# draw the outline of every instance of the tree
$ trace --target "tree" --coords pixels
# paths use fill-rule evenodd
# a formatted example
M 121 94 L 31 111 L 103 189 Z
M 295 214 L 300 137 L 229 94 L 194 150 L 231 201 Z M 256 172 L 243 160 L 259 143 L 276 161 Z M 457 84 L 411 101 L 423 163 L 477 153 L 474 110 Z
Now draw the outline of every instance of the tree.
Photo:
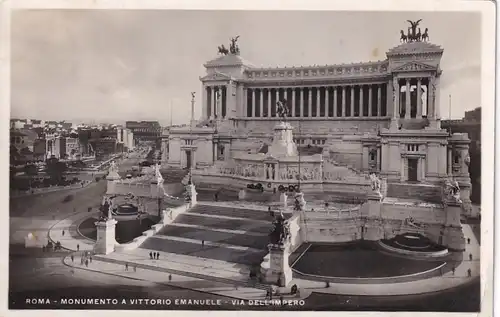
M 65 173 L 67 170 L 67 166 L 64 162 L 60 162 L 57 158 L 51 158 L 46 161 L 46 167 L 45 171 L 49 176 L 53 184 L 58 184 L 62 182 L 64 178 Z
M 15 164 L 19 161 L 20 157 L 19 151 L 16 146 L 12 145 L 10 147 L 10 164 L 17 165 Z

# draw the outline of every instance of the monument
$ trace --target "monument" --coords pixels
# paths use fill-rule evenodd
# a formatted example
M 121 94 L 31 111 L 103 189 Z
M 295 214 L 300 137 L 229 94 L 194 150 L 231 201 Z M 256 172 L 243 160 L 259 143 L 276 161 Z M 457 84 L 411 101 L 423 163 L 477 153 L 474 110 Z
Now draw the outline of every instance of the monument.
M 111 197 L 105 198 L 104 197 L 104 202 L 101 206 L 101 214 L 98 221 L 95 223 L 97 230 L 97 238 L 96 242 L 94 246 L 94 252 L 97 254 L 103 254 L 105 255 L 114 252 L 116 244 L 115 232 L 117 221 L 113 219 L 112 212 L 114 205 Z
M 266 283 L 275 284 L 281 287 L 285 287 L 291 282 L 293 277 L 291 268 L 289 264 L 290 248 L 290 231 L 289 224 L 285 219 L 282 213 L 277 214 L 273 223 L 273 228 L 269 235 L 270 243 L 268 244 L 269 256 L 269 268 L 264 272 L 264 280 Z
M 112 181 L 121 179 L 120 175 L 118 173 L 118 167 L 115 161 L 113 161 L 115 160 L 111 161 L 109 171 L 108 170 L 108 175 L 106 176 L 106 180 Z

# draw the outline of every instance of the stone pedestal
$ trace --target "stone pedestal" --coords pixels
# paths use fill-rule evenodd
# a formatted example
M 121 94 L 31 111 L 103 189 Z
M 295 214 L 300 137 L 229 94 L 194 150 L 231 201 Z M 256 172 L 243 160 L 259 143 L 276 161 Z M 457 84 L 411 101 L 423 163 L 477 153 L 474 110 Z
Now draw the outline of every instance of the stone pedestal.
M 297 147 L 293 140 L 293 127 L 287 122 L 279 122 L 274 129 L 274 137 L 272 143 L 269 148 L 268 154 L 277 157 L 286 156 L 286 157 L 298 155 Z
M 280 202 L 283 208 L 286 209 L 288 207 L 287 204 L 288 195 L 284 192 L 280 194 Z
M 286 245 L 268 244 L 269 254 L 269 268 L 265 273 L 264 279 L 266 283 L 276 284 L 281 287 L 285 287 L 289 285 L 292 280 L 292 271 L 289 264 L 289 247 Z
M 190 198 L 190 206 L 191 208 L 195 206 L 197 203 L 197 193 L 195 187 L 195 185 L 191 183 L 191 184 L 186 185 L 186 190 Z
M 362 209 L 362 213 L 364 217 L 371 218 L 380 218 L 381 216 L 381 204 L 382 196 L 380 192 L 374 192 L 376 191 L 369 193 L 367 198 L 368 198 L 367 202 L 363 205 Z
M 106 221 L 99 221 L 95 223 L 97 230 L 97 239 L 96 243 L 94 247 L 94 252 L 97 254 L 103 254 L 105 255 L 114 252 L 115 246 L 117 243 L 115 237 L 115 229 L 117 222 L 115 219 L 109 219 Z
M 445 200 L 445 220 L 444 229 L 442 230 L 443 236 L 442 244 L 450 249 L 455 250 L 465 250 L 465 240 L 461 224 L 460 219 L 462 208 L 462 203 L 452 200 Z
M 445 226 L 452 226 L 461 227 L 460 219 L 461 215 L 462 208 L 462 204 L 458 202 L 454 201 L 447 200 L 446 202 L 445 200 Z
M 245 200 L 247 195 L 246 194 L 246 190 L 242 189 L 241 189 L 238 194 L 238 199 L 241 200 Z
M 110 172 L 109 170 L 107 177 L 106 175 L 106 180 L 111 181 L 120 180 L 121 178 L 117 171 L 111 170 Z

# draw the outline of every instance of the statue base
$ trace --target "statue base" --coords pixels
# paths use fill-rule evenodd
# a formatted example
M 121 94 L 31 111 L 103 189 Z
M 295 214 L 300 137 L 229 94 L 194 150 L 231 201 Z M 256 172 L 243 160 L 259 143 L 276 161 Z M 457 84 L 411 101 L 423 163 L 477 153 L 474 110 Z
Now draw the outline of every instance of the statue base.
M 115 219 L 109 219 L 105 221 L 99 221 L 95 223 L 97 230 L 97 239 L 96 243 L 94 247 L 94 252 L 97 254 L 103 254 L 105 255 L 114 252 L 115 246 L 117 243 L 115 237 L 115 230 L 117 222 Z
M 449 226 L 450 227 L 445 227 L 443 230 L 443 236 L 442 245 L 450 249 L 450 250 L 461 251 L 465 251 L 466 247 L 465 238 L 461 227 Z
M 288 195 L 284 192 L 280 194 L 280 203 L 285 210 L 288 206 L 287 205 Z
M 110 171 L 106 177 L 106 180 L 113 181 L 122 179 L 121 178 L 121 176 L 115 171 Z
M 292 271 L 289 265 L 289 247 L 286 245 L 268 244 L 269 254 L 269 268 L 264 272 L 264 282 L 277 285 L 281 287 L 285 287 L 289 285 L 292 281 L 293 275 Z
M 245 200 L 247 195 L 246 194 L 246 190 L 242 189 L 238 192 L 238 199 L 241 200 Z
M 462 203 L 452 200 L 445 200 L 445 226 L 448 226 L 461 227 L 461 223 L 460 221 L 462 209 Z
M 185 187 L 186 190 L 190 200 L 189 202 L 190 208 L 195 207 L 193 206 L 197 205 L 197 193 L 195 187 L 195 185 L 191 183 L 192 184 L 187 184 Z

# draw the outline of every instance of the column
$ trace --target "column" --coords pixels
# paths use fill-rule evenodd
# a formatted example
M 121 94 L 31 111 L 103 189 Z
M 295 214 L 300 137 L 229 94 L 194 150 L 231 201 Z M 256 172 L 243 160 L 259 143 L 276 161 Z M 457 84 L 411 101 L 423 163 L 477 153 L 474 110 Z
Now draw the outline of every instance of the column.
M 345 117 L 346 115 L 346 86 L 342 86 L 342 117 Z
M 268 97 L 268 117 L 271 117 L 271 89 L 269 88 L 267 89 Z
M 313 88 L 309 87 L 308 92 L 308 117 L 312 117 L 312 89 Z
M 337 98 L 338 100 L 337 92 L 337 88 L 335 85 L 333 88 L 333 116 L 336 117 L 337 117 Z
M 448 163 L 447 170 L 448 176 L 451 176 L 452 174 L 452 161 L 453 163 L 452 157 L 452 153 L 453 153 L 451 148 L 448 148 L 447 163 Z
M 410 118 L 411 108 L 411 103 L 410 84 L 410 80 L 408 79 L 406 79 L 406 89 L 405 96 L 406 94 L 405 107 L 406 111 L 405 112 L 405 119 Z
M 440 120 L 441 118 L 439 103 L 440 97 L 440 76 L 437 76 L 434 81 L 434 103 L 434 114 L 436 119 Z M 437 100 L 437 105 L 436 103 Z
M 417 81 L 417 107 L 416 118 L 419 118 L 419 120 L 422 116 L 422 103 L 421 84 L 421 78 L 418 78 Z
M 323 89 L 325 89 L 325 107 L 324 105 L 325 111 L 325 117 L 329 117 L 329 87 L 327 86 Z
M 253 88 L 251 89 L 252 93 L 251 97 L 252 99 L 252 109 L 253 117 L 257 117 L 256 101 L 255 94 L 255 88 Z
M 364 116 L 363 108 L 364 108 L 363 104 L 364 92 L 364 85 L 360 85 L 359 88 L 359 97 L 360 95 L 359 102 L 359 116 L 362 117 Z
M 295 88 L 293 88 L 291 89 L 292 99 L 292 110 L 291 108 L 292 113 L 292 117 L 295 117 L 296 115 L 296 93 Z
M 425 157 L 422 157 L 421 159 L 420 166 L 420 170 L 421 174 L 420 177 L 420 181 L 424 181 L 425 179 L 426 171 L 425 160 L 426 162 Z
M 263 103 L 264 105 L 263 89 L 261 88 L 259 89 L 260 95 L 260 104 L 259 102 L 260 110 L 260 117 L 264 117 L 264 113 L 263 111 L 264 107 Z
M 248 105 L 248 91 L 247 87 L 243 87 L 243 105 L 244 113 L 243 117 L 246 117 L 248 112 L 247 113 Z
M 276 109 L 276 104 L 279 100 L 280 102 L 279 91 L 280 93 L 280 88 L 276 88 L 276 100 L 274 105 L 271 106 L 274 106 Z M 276 112 L 276 117 L 278 117 L 278 115 Z
M 381 90 L 382 84 L 378 84 L 377 95 L 377 116 L 382 116 L 381 113 L 381 96 L 382 98 Z M 389 95 L 388 94 L 387 99 L 389 99 Z M 385 108 L 388 109 L 390 108 Z
M 430 119 L 434 119 L 434 111 L 435 91 L 435 78 L 436 77 L 432 76 L 429 78 L 429 82 L 428 91 L 429 91 L 428 96 L 428 107 L 427 118 Z
M 352 85 L 350 87 L 350 117 L 354 117 L 354 95 L 355 87 L 356 86 Z
M 298 88 L 300 89 L 300 117 L 303 117 L 304 115 L 304 88 L 302 87 Z
M 372 112 L 372 85 L 369 85 L 368 92 L 369 92 L 368 99 L 368 116 L 371 117 L 372 117 L 373 113 Z
M 206 116 L 208 116 L 209 118 L 208 111 L 208 97 L 207 86 L 203 85 L 202 98 L 202 119 Z
M 392 115 L 393 119 L 397 119 L 398 118 L 399 110 L 399 102 L 400 90 L 399 82 L 397 78 L 394 78 L 393 83 L 394 87 L 393 92 L 393 99 L 394 103 L 393 108 L 393 113 Z
M 320 117 L 320 109 L 321 105 L 320 100 L 320 95 L 321 97 L 320 91 L 321 87 L 317 87 L 316 90 L 317 90 L 316 107 L 316 117 Z

